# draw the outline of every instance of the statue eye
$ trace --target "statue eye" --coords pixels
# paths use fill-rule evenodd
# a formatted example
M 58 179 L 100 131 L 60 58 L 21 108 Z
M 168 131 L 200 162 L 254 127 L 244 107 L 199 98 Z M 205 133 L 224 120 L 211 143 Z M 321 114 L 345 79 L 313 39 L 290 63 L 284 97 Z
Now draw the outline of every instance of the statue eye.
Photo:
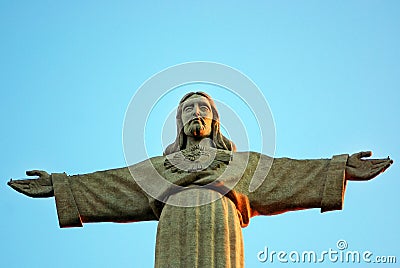
M 193 108 L 192 106 L 188 106 L 184 108 L 184 112 L 190 112 L 194 109 Z
M 205 112 L 210 110 L 209 107 L 205 106 L 202 106 L 200 107 L 201 111 Z

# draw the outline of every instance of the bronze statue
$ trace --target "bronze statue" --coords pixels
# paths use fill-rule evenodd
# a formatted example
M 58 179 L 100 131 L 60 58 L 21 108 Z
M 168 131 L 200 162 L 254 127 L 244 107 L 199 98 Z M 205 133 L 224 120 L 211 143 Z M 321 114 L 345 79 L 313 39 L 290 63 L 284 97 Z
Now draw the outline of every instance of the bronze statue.
M 248 225 L 251 217 L 259 215 L 272 215 L 301 209 L 320 208 L 322 212 L 341 209 L 347 180 L 364 181 L 372 179 L 389 167 L 393 162 L 389 157 L 384 159 L 363 159 L 371 156 L 371 152 L 360 152 L 350 156 L 346 154 L 334 156 L 330 159 L 306 160 L 297 160 L 286 158 L 273 158 L 254 152 L 236 152 L 236 146 L 220 132 L 219 115 L 212 98 L 204 92 L 194 92 L 185 95 L 179 103 L 177 114 L 177 136 L 174 142 L 167 147 L 163 156 L 154 157 L 129 167 L 96 172 L 82 175 L 52 174 L 37 170 L 25 172 L 29 176 L 38 176 L 38 179 L 20 180 L 11 180 L 8 184 L 14 189 L 30 197 L 55 197 L 60 227 L 78 227 L 87 222 L 128 222 L 158 220 L 155 267 L 244 267 L 243 241 L 241 228 Z M 182 186 L 179 190 L 159 186 L 157 182 L 159 175 L 174 185 Z M 156 190 L 157 196 L 151 195 L 140 187 L 145 182 Z M 260 185 L 251 191 L 250 183 L 255 179 L 260 181 Z M 257 167 L 261 170 L 266 169 L 265 173 L 256 172 Z

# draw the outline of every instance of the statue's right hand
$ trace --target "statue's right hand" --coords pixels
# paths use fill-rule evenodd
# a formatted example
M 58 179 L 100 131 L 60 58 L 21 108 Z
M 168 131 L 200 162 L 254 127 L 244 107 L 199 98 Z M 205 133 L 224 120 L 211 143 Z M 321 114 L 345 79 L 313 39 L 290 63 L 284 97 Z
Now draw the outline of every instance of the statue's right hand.
M 17 191 L 28 196 L 36 198 L 41 198 L 50 197 L 54 196 L 54 192 L 52 183 L 50 175 L 47 172 L 38 170 L 26 171 L 27 176 L 36 176 L 40 177 L 36 179 L 12 180 L 12 178 L 8 183 L 8 185 Z

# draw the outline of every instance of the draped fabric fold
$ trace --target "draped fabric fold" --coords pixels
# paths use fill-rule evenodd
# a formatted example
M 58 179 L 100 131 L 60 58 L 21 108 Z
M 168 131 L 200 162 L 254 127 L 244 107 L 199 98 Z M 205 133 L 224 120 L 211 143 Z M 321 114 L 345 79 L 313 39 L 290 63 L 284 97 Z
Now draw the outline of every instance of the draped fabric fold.
M 205 205 L 193 207 L 178 207 L 166 204 L 161 214 L 157 230 L 156 254 L 155 267 L 244 267 L 244 251 L 241 225 L 235 204 L 228 198 L 213 190 L 198 188 L 194 188 L 176 194 L 170 197 L 170 199 L 184 199 L 188 198 L 192 199 L 203 200 L 205 195 L 212 199 L 218 198 L 217 200 Z
M 155 267 L 244 267 L 243 241 L 241 228 L 249 225 L 250 217 L 258 215 L 270 215 L 302 209 L 319 208 L 323 212 L 342 208 L 345 185 L 344 172 L 348 155 L 335 156 L 331 159 L 297 160 L 286 158 L 272 158 L 256 152 L 233 153 L 232 161 L 227 164 L 221 160 L 220 165 L 210 170 L 200 171 L 196 174 L 172 172 L 164 166 L 166 157 L 156 157 L 126 168 L 115 169 L 80 175 L 52 174 L 58 216 L 61 227 L 78 227 L 87 222 L 128 222 L 154 220 L 159 220 L 157 234 Z M 166 203 L 162 204 L 138 185 L 137 180 L 153 182 L 156 172 L 172 182 L 182 182 L 186 188 L 177 192 L 168 192 L 168 189 L 158 189 L 165 198 Z M 193 204 L 193 200 L 199 204 L 194 206 L 175 206 L 172 204 Z M 257 167 L 271 167 L 263 173 L 256 171 Z M 253 179 L 258 187 L 253 190 L 250 186 Z M 232 186 L 228 192 L 221 191 L 228 186 Z M 214 183 L 216 179 L 222 178 L 220 182 Z M 153 187 L 157 189 L 159 185 L 154 183 Z M 211 202 L 203 202 L 207 198 Z

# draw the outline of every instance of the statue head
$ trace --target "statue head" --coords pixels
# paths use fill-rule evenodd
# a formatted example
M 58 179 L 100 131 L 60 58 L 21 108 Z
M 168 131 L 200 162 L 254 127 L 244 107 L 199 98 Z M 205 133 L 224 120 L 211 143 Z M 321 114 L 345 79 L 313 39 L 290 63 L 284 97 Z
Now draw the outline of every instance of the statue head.
M 176 116 L 177 132 L 177 136 L 175 140 L 172 144 L 168 145 L 164 153 L 166 155 L 185 149 L 187 144 L 188 137 L 199 139 L 209 138 L 212 142 L 212 144 L 215 148 L 232 151 L 236 151 L 235 144 L 223 135 L 220 130 L 220 126 L 219 115 L 215 103 L 209 95 L 203 92 L 191 92 L 187 94 L 180 100 Z

